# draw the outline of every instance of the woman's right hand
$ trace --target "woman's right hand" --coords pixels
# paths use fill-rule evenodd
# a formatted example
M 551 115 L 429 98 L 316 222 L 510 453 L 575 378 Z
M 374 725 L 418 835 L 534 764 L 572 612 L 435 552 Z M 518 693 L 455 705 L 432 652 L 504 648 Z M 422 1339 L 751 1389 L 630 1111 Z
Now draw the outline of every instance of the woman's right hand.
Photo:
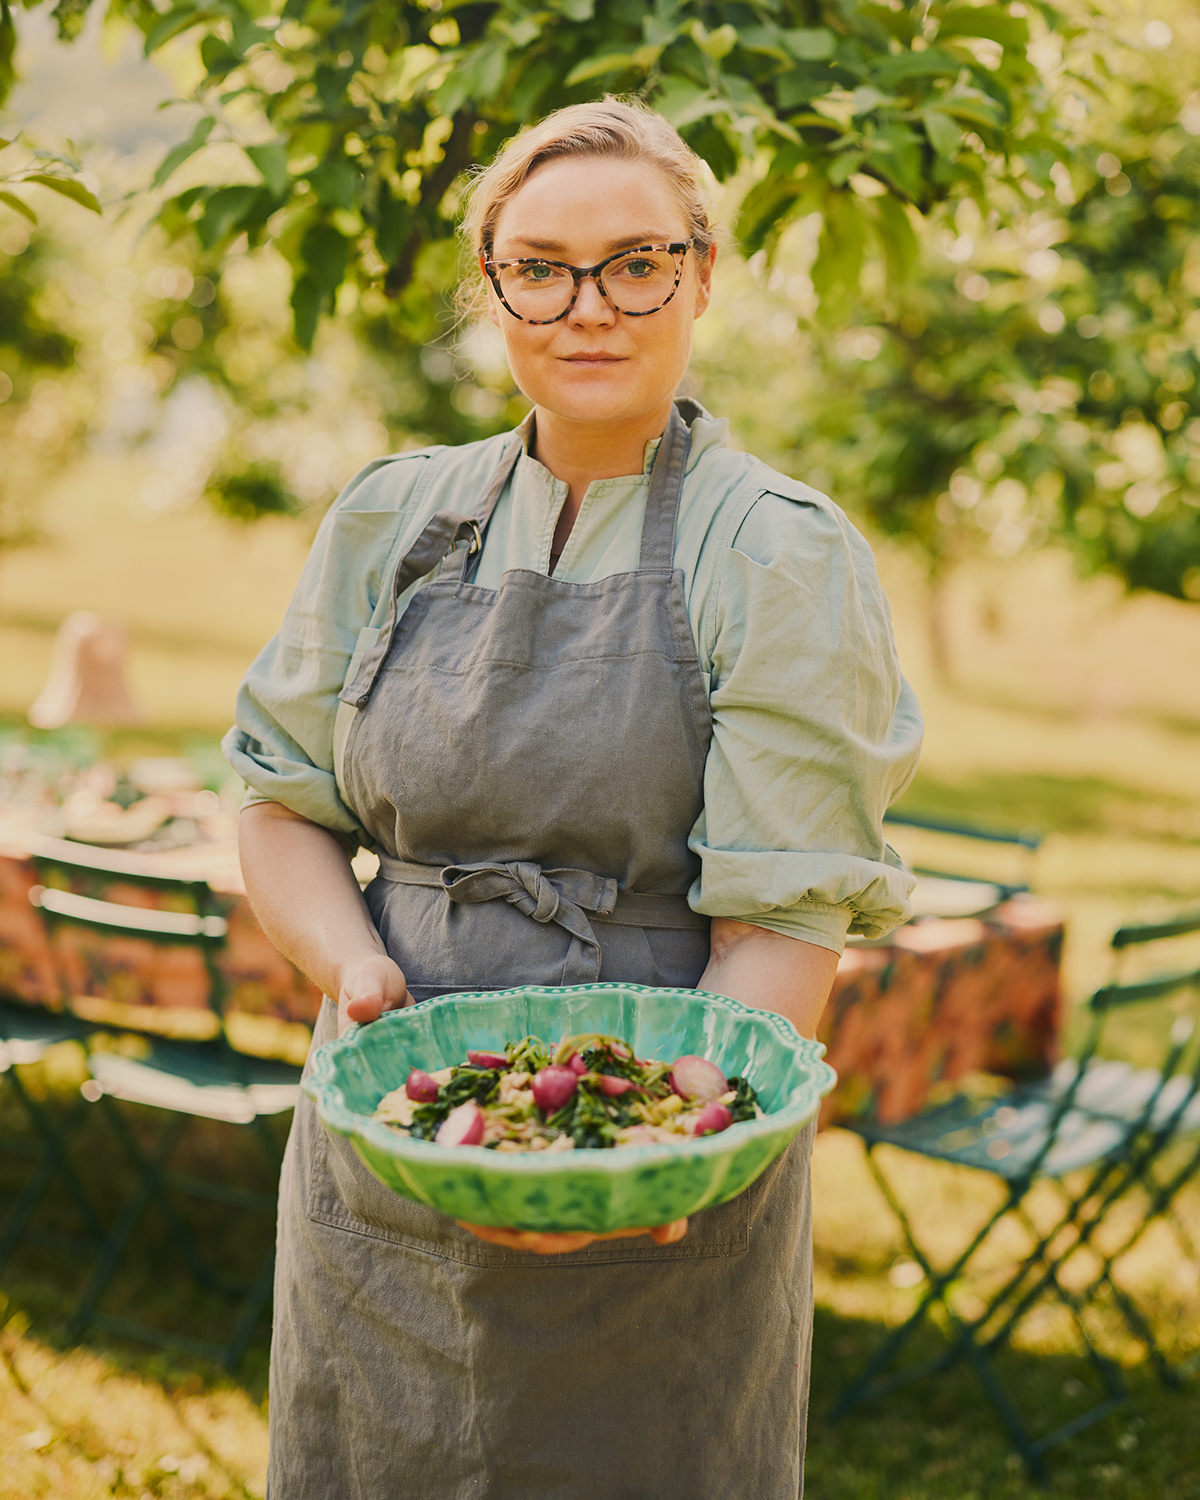
M 384 954 L 373 954 L 359 960 L 348 968 L 344 974 L 338 995 L 339 1035 L 352 1023 L 365 1024 L 376 1020 L 386 1011 L 402 1008 L 410 1001 L 403 972 L 393 960 Z

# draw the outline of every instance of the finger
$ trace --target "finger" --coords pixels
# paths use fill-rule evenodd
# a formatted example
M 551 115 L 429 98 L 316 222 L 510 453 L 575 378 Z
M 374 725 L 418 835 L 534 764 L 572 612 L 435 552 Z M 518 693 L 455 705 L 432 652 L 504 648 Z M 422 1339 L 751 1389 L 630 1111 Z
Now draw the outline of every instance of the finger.
M 345 1004 L 345 1013 L 349 1020 L 362 1024 L 368 1023 L 377 1019 L 385 1008 L 384 998 L 377 993 L 372 995 L 348 997 Z
M 561 1254 L 584 1248 L 596 1237 L 586 1232 L 572 1233 L 545 1233 L 471 1224 L 465 1221 L 457 1221 L 462 1228 L 484 1241 L 508 1248 L 539 1254 Z
M 650 1232 L 652 1238 L 658 1245 L 667 1245 L 678 1242 L 686 1235 L 688 1227 L 688 1221 L 685 1217 L 664 1225 L 653 1227 Z

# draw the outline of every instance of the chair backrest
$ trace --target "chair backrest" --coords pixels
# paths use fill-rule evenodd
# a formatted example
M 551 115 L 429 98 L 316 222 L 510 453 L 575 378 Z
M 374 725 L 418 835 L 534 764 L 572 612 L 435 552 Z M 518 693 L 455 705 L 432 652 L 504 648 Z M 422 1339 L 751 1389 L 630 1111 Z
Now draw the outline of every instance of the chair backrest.
M 1169 1027 L 1165 1051 L 1157 1070 L 1157 1085 L 1145 1094 L 1141 1113 L 1145 1124 L 1163 1135 L 1170 1135 L 1184 1116 L 1194 1112 L 1194 1103 L 1200 1094 L 1200 1035 L 1200 967 L 1190 964 L 1127 980 L 1118 979 L 1122 957 L 1132 949 L 1184 938 L 1200 932 L 1200 910 L 1155 922 L 1124 925 L 1113 934 L 1110 944 L 1114 960 L 1113 979 L 1095 991 L 1088 1001 L 1091 1023 L 1076 1076 L 1081 1079 L 1085 1067 L 1098 1048 L 1106 1023 L 1134 1006 L 1173 1000 L 1183 1001 Z
M 998 887 L 1002 900 L 1030 888 L 1034 858 L 1042 842 L 1042 835 L 1035 831 L 1005 831 L 957 821 L 889 810 L 885 815 L 884 823 L 945 835 L 992 845 L 1008 846 L 1021 851 L 1024 878 L 1014 883 L 993 880 L 977 871 L 967 873 L 914 865 L 914 873 L 944 879 L 967 881 L 985 879 Z
M 207 975 L 206 1004 L 216 1019 L 215 1031 L 223 1035 L 226 981 L 218 958 L 227 938 L 227 923 L 219 900 L 204 880 L 172 877 L 155 871 L 143 857 L 48 839 L 40 841 L 32 859 L 41 883 L 30 892 L 30 901 L 40 909 L 50 931 L 68 926 L 109 936 L 130 938 L 168 946 L 198 949 Z M 165 907 L 146 907 L 109 899 L 108 890 L 115 884 L 141 887 L 165 899 Z M 121 1028 L 159 1031 L 149 1013 L 158 1008 L 123 1006 Z M 77 1012 L 80 998 L 71 994 L 59 975 L 64 1007 Z M 148 1014 L 142 1019 L 135 1013 L 143 1008 Z

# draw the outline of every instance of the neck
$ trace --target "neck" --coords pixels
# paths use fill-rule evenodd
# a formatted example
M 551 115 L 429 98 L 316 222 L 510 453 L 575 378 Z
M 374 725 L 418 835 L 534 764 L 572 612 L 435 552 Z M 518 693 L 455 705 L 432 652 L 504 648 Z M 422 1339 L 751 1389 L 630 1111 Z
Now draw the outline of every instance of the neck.
M 576 422 L 536 407 L 532 454 L 556 478 L 567 484 L 569 493 L 562 514 L 569 530 L 589 485 L 596 480 L 642 473 L 647 442 L 662 435 L 670 416 L 673 399 L 669 398 L 649 412 L 622 422 Z

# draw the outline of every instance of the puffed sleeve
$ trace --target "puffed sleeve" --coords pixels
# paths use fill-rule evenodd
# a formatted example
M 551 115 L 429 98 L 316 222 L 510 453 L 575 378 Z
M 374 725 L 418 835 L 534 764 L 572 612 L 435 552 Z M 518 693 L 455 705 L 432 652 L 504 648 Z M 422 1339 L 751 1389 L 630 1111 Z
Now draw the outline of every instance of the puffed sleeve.
M 761 492 L 719 560 L 711 646 L 713 735 L 705 772 L 705 807 L 689 841 L 703 867 L 689 897 L 696 911 L 750 922 L 841 952 L 848 931 L 878 938 L 908 918 L 913 878 L 882 839 L 882 814 L 912 780 L 924 727 L 914 695 L 899 671 L 888 608 L 869 547 L 838 507 L 804 485 L 774 475 L 780 493 Z
M 322 522 L 279 631 L 260 652 L 242 682 L 237 695 L 235 725 L 221 742 L 225 756 L 249 789 L 245 805 L 272 800 L 354 842 L 368 839 L 338 791 L 334 766 L 333 736 L 338 700 L 359 636 L 375 611 L 422 464 L 425 452 L 379 461 L 360 472 L 344 490 Z

